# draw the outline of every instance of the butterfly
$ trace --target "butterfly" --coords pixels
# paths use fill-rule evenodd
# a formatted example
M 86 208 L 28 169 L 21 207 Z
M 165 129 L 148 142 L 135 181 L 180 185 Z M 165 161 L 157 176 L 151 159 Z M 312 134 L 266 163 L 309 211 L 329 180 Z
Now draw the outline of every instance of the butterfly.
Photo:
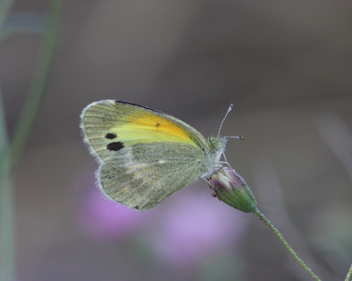
M 181 120 L 159 111 L 147 107 L 124 101 L 102 100 L 88 105 L 81 114 L 81 125 L 84 141 L 87 145 L 91 154 L 95 157 L 99 165 L 96 175 L 99 187 L 106 197 L 131 208 L 141 211 L 147 210 L 152 208 L 177 191 L 200 178 L 204 179 L 222 167 L 223 163 L 220 159 L 226 148 L 228 137 L 220 137 L 220 128 L 218 135 L 206 139 L 195 129 Z M 232 108 L 230 107 L 225 117 Z

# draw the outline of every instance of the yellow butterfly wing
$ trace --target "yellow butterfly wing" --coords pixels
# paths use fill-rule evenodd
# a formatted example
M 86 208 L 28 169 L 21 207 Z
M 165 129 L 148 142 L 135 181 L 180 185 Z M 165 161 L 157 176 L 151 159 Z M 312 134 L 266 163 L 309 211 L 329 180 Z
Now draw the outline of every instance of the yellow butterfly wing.
M 141 143 L 168 142 L 181 142 L 196 146 L 207 151 L 209 150 L 209 146 L 204 137 L 196 130 L 187 124 L 176 118 L 158 111 L 138 105 L 126 102 L 110 100 L 105 100 L 89 104 L 83 111 L 81 117 L 81 126 L 84 136 L 84 140 L 90 148 L 92 154 L 101 162 L 116 156 L 116 151 Z
M 81 126 L 85 141 L 88 145 L 91 153 L 99 160 L 100 166 L 96 174 L 100 188 L 107 197 L 128 207 L 143 211 L 153 207 L 175 192 L 193 181 L 206 172 L 207 168 L 204 164 L 205 154 L 209 152 L 210 148 L 204 137 L 192 127 L 178 119 L 158 111 L 130 103 L 110 100 L 106 100 L 90 104 L 83 111 L 81 117 Z

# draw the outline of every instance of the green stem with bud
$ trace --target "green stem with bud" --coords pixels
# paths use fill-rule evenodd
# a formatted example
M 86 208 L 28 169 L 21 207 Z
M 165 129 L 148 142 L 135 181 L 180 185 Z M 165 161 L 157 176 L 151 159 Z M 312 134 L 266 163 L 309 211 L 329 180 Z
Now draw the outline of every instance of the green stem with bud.
M 302 259 L 300 259 L 296 253 L 283 237 L 282 235 L 272 223 L 257 209 L 256 209 L 254 213 L 264 222 L 267 224 L 276 235 L 290 253 L 297 261 L 307 272 L 314 280 L 320 281 L 320 279 L 313 272 L 304 262 Z M 349 273 L 349 275 L 345 278 L 349 278 L 350 275 L 351 277 L 352 271 L 352 266 Z M 345 280 L 348 281 L 348 279 Z
M 352 263 L 350 267 L 350 268 L 347 274 L 345 281 L 350 281 L 351 280 L 352 272 Z

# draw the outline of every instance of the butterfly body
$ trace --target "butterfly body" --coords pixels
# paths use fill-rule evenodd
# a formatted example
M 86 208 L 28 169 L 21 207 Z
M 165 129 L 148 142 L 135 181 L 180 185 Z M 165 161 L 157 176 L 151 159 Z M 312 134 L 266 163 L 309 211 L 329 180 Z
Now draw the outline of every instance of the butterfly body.
M 222 166 L 219 158 L 226 148 L 227 138 L 213 137 L 206 139 L 194 128 L 180 120 L 164 113 L 132 103 L 109 100 L 105 100 L 90 104 L 83 111 L 81 117 L 81 126 L 84 137 L 92 155 L 96 158 L 100 165 L 96 174 L 100 188 L 107 197 L 128 207 L 143 211 L 154 207 L 166 198 L 180 189 L 201 177 L 207 177 Z

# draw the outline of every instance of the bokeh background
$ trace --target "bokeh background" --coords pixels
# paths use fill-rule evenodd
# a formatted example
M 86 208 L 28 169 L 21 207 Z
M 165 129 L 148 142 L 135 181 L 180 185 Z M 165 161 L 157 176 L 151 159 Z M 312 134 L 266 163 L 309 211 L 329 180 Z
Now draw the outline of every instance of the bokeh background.
M 130 101 L 166 112 L 192 125 L 206 136 L 215 135 L 230 102 L 235 104 L 222 129 L 222 135 L 245 135 L 246 141 L 230 140 L 226 153 L 229 162 L 247 181 L 257 199 L 259 207 L 282 232 L 292 246 L 323 280 L 344 280 L 352 257 L 352 1 L 307 1 L 269 0 L 265 1 L 197 0 L 64 1 L 57 46 L 44 99 L 24 152 L 14 172 L 17 277 L 20 281 L 138 280 L 310 280 L 267 227 L 252 214 L 243 214 L 219 202 L 204 182 L 200 181 L 177 193 L 149 212 L 137 213 L 105 200 L 95 187 L 94 170 L 98 167 L 82 142 L 79 127 L 79 116 L 83 108 L 91 102 L 106 99 Z M 0 43 L 0 82 L 9 135 L 12 136 L 38 60 L 43 35 L 27 31 L 7 34 Z M 9 16 L 20 15 L 35 25 L 37 16 L 47 16 L 49 1 L 39 0 L 15 0 Z

